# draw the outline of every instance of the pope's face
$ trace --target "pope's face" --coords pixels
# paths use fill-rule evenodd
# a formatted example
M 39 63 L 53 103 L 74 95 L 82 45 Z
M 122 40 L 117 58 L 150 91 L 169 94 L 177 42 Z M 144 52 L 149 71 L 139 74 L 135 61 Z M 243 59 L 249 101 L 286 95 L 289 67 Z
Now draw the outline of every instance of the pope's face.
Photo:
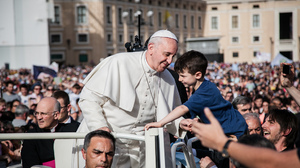
M 112 141 L 109 139 L 101 137 L 92 137 L 89 145 L 86 151 L 85 152 L 83 148 L 82 151 L 83 158 L 86 160 L 86 168 L 97 168 L 95 167 L 104 168 L 110 168 L 113 160 L 114 153 L 114 149 Z
M 168 38 L 161 38 L 160 41 L 155 44 L 154 43 L 150 43 L 148 46 L 148 50 L 149 54 L 146 59 L 148 63 L 151 68 L 158 72 L 163 72 L 171 63 L 174 56 L 176 55 L 177 51 L 178 48 L 177 43 L 174 39 Z

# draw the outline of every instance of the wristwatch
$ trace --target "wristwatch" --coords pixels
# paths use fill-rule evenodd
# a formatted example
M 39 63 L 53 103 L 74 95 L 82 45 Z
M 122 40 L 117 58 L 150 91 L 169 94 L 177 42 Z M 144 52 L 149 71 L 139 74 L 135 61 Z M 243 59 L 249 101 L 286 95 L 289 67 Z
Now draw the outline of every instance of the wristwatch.
M 231 142 L 233 141 L 229 139 L 225 144 L 222 151 L 222 155 L 224 158 L 228 158 L 229 156 L 228 151 L 227 150 L 230 143 Z

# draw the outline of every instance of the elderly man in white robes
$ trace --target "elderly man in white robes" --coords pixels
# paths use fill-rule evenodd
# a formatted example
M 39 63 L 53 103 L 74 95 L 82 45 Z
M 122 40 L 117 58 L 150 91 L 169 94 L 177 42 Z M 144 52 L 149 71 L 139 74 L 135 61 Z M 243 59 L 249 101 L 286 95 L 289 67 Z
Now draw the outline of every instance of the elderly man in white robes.
M 144 127 L 147 123 L 158 121 L 168 114 L 173 109 L 181 103 L 175 82 L 171 74 L 165 70 L 172 61 L 177 52 L 178 46 L 178 41 L 175 35 L 171 32 L 167 30 L 161 30 L 154 33 L 150 39 L 146 51 L 122 53 L 116 54 L 105 59 L 93 69 L 83 82 L 85 85 L 81 93 L 79 104 L 83 114 L 84 118 L 77 132 L 87 132 L 99 129 L 119 133 L 125 133 L 139 135 L 144 135 Z M 138 141 L 125 139 L 116 139 L 116 154 L 114 158 L 112 167 L 145 167 L 145 154 L 144 143 Z M 179 127 L 179 123 L 183 129 L 188 121 L 181 118 L 166 126 L 170 133 L 179 137 L 183 137 L 186 133 Z M 82 167 L 80 163 L 78 167 Z

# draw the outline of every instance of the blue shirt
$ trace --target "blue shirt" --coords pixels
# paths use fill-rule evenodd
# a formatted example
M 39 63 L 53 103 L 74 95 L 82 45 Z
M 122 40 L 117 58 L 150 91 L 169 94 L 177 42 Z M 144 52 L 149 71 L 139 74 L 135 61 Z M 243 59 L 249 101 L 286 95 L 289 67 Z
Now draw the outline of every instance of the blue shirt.
M 221 94 L 219 89 L 217 88 L 215 84 L 205 79 L 203 82 L 190 98 L 184 104 L 189 110 L 193 119 L 197 115 L 202 119 L 204 123 L 209 123 L 209 121 L 206 117 L 203 111 L 205 107 L 209 108 L 220 123 L 223 129 L 225 134 L 234 134 L 238 138 L 244 134 L 247 129 L 247 124 L 243 117 L 238 111 L 234 109 L 231 103 L 223 98 Z

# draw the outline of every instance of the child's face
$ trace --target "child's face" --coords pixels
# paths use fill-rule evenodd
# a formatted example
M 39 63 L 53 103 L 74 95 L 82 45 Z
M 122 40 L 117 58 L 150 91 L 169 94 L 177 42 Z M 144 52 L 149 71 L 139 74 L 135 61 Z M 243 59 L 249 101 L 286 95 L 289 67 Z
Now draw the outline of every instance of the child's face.
M 193 86 L 194 87 L 197 81 L 196 75 L 193 75 L 188 72 L 188 70 L 184 69 L 182 73 L 181 71 L 179 74 L 179 81 L 182 82 L 185 87 Z

